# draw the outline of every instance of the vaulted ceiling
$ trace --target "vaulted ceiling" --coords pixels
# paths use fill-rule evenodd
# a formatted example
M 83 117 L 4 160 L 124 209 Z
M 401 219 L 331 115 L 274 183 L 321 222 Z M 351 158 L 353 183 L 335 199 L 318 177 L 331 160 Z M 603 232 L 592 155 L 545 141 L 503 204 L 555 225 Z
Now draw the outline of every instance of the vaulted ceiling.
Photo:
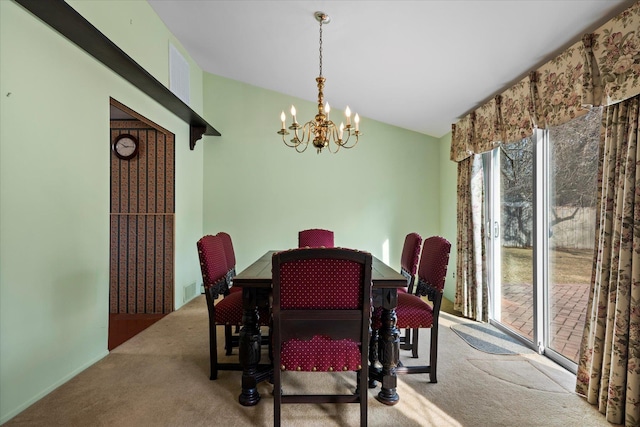
M 325 97 L 334 109 L 343 110 L 347 105 L 362 116 L 437 137 L 444 135 L 459 118 L 506 88 L 580 39 L 584 33 L 595 29 L 634 3 L 628 0 L 550 0 L 366 1 L 256 1 L 148 0 L 152 7 L 204 71 L 311 101 L 317 101 L 316 77 L 319 71 L 319 25 L 313 14 L 321 10 L 330 16 L 331 22 L 323 26 L 323 75 L 326 79 Z M 279 110 L 271 112 L 275 125 L 279 124 Z

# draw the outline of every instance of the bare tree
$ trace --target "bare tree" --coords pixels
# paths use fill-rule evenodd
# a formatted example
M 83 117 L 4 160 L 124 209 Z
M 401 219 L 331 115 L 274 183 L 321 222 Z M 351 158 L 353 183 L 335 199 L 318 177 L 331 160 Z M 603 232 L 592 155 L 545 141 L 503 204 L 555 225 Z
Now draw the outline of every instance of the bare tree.
M 596 203 L 596 197 L 598 150 L 598 142 L 600 137 L 601 121 L 600 109 L 594 109 L 587 114 L 560 126 L 550 129 L 551 159 L 554 187 L 552 191 L 551 206 L 569 206 L 578 208 L 595 207 Z
M 550 226 L 573 219 L 581 208 L 595 208 L 596 196 L 598 149 L 601 125 L 601 109 L 593 109 L 588 113 L 567 123 L 549 130 L 551 187 L 550 192 L 551 215 Z M 526 138 L 522 140 L 501 146 L 502 208 L 503 238 L 520 246 L 527 247 L 531 245 L 532 239 L 534 183 L 534 138 Z M 574 207 L 572 214 L 560 216 L 556 207 Z

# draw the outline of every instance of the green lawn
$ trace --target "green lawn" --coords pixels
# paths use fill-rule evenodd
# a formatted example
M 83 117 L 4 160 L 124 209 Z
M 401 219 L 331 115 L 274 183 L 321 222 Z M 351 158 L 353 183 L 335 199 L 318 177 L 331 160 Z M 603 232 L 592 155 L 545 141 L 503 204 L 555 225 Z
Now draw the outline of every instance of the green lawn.
M 582 249 L 562 249 L 556 248 L 550 252 L 550 267 L 552 274 L 552 282 L 556 284 L 571 284 L 582 283 L 587 284 L 590 282 L 593 258 L 593 251 Z M 503 247 L 502 279 L 503 283 L 531 283 L 533 274 L 532 248 L 519 248 Z

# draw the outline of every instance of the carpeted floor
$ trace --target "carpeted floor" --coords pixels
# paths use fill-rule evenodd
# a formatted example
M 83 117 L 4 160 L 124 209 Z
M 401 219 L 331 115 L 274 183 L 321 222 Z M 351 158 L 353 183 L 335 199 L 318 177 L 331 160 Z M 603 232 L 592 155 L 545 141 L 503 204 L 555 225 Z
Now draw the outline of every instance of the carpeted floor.
M 8 426 L 272 426 L 273 402 L 270 383 L 260 383 L 261 402 L 253 407 L 242 407 L 237 400 L 240 389 L 241 372 L 222 371 L 216 381 L 209 381 L 207 313 L 204 297 L 200 296 L 112 351 L 109 355 L 7 422 Z M 374 397 L 380 388 L 369 390 L 369 426 L 435 426 L 439 427 L 528 426 L 609 426 L 602 415 L 574 392 L 575 376 L 537 354 L 496 355 L 475 350 L 451 330 L 452 325 L 471 322 L 446 313 L 441 313 L 438 384 L 428 383 L 428 375 L 407 375 L 399 377 L 399 403 L 391 407 L 380 404 Z M 283 409 L 283 426 L 324 427 L 358 425 L 358 405 L 286 405 Z M 352 376 L 340 374 L 294 373 L 286 379 L 288 387 L 299 389 L 314 386 L 333 388 L 348 387 Z M 420 357 L 428 355 L 429 332 L 421 330 Z M 401 351 L 402 362 L 407 366 L 417 362 L 405 351 Z

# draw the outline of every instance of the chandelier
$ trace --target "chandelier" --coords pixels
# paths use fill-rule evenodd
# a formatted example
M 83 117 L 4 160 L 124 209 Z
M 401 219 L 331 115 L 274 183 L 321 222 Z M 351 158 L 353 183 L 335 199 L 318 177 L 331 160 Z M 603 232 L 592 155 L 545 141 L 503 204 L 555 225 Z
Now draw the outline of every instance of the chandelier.
M 342 147 L 348 149 L 355 146 L 361 133 L 359 129 L 359 117 L 356 113 L 353 120 L 354 125 L 351 124 L 351 112 L 348 105 L 345 110 L 346 126 L 342 122 L 338 128 L 335 123 L 329 119 L 330 107 L 328 101 L 325 105 L 323 91 L 325 79 L 322 74 L 322 25 L 330 23 L 330 17 L 323 12 L 315 12 L 314 16 L 319 23 L 319 75 L 316 79 L 318 90 L 318 113 L 313 120 L 301 125 L 297 122 L 295 106 L 291 106 L 292 123 L 288 129 L 293 131 L 294 135 L 290 142 L 286 136 L 291 133 L 287 131 L 285 122 L 286 118 L 283 110 L 280 117 L 282 126 L 278 134 L 282 135 L 283 142 L 289 147 L 295 148 L 298 153 L 304 152 L 310 141 L 317 150 L 317 154 L 321 152 L 323 148 L 327 148 L 330 152 L 335 153 Z M 349 141 L 352 135 L 355 137 L 349 146 Z M 332 142 L 336 146 L 332 149 Z

